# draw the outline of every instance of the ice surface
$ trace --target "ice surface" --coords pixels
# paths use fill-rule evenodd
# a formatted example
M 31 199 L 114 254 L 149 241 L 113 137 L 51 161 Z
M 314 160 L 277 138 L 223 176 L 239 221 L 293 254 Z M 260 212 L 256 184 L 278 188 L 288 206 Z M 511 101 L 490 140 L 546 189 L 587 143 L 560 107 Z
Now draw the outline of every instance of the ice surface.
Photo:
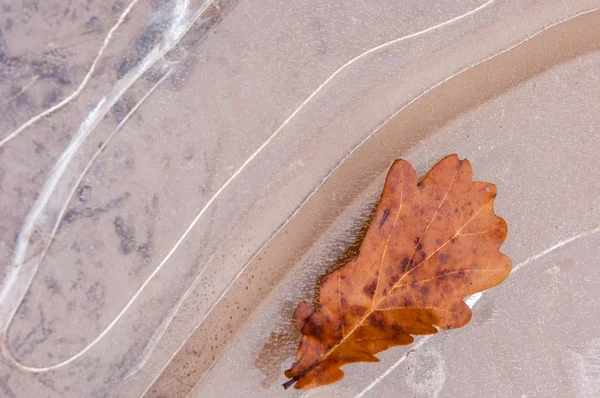
M 350 247 L 368 220 L 388 167 L 395 158 L 407 158 L 421 174 L 446 154 L 455 153 L 472 161 L 477 179 L 495 182 L 500 189 L 496 212 L 509 222 L 509 236 L 504 249 L 520 271 L 476 301 L 472 323 L 462 329 L 418 340 L 414 346 L 382 352 L 381 363 L 345 366 L 346 379 L 334 385 L 307 392 L 285 391 L 289 396 L 568 396 L 597 394 L 598 336 L 592 321 L 598 314 L 597 248 L 600 222 L 598 176 L 600 20 L 598 1 L 487 1 L 378 2 L 178 1 L 134 2 L 2 3 L 0 17 L 0 322 L 4 357 L 0 361 L 0 396 L 282 396 L 283 369 L 291 362 L 299 337 L 290 320 L 297 301 L 314 297 L 316 280 Z

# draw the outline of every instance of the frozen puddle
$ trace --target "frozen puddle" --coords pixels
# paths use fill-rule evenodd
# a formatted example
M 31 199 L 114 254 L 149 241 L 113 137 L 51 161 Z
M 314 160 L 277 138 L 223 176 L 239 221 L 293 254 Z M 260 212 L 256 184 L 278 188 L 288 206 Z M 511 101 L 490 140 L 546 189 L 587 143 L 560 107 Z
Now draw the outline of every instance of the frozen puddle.
M 124 5 L 73 7 L 70 19 L 48 19 L 35 37 L 52 37 L 51 49 L 32 42 L 23 48 L 45 60 L 44 69 L 14 50 L 39 17 L 25 6 L 15 6 L 6 16 L 28 15 L 0 36 L 0 48 L 21 71 L 0 69 L 10 77 L 6 99 L 0 102 L 0 160 L 3 262 L 0 315 L 3 357 L 0 366 L 4 395 L 90 396 L 111 394 L 119 396 L 281 396 L 282 373 L 297 347 L 297 332 L 289 322 L 297 301 L 313 297 L 316 279 L 348 249 L 367 220 L 390 163 L 397 157 L 407 158 L 421 174 L 445 154 L 455 152 L 472 160 L 477 178 L 499 184 L 498 214 L 509 221 L 510 236 L 504 248 L 520 271 L 499 287 L 466 301 L 475 308 L 473 322 L 460 330 L 419 339 L 413 346 L 381 353 L 382 363 L 344 367 L 347 377 L 336 385 L 290 395 L 364 396 L 431 395 L 459 396 L 464 389 L 487 395 L 537 394 L 539 388 L 568 395 L 589 393 L 595 336 L 569 331 L 572 343 L 558 341 L 554 348 L 530 342 L 540 335 L 552 340 L 558 325 L 586 323 L 574 310 L 563 320 L 548 315 L 555 292 L 561 292 L 564 309 L 589 305 L 598 281 L 582 276 L 595 260 L 584 260 L 599 237 L 600 213 L 589 200 L 600 195 L 594 182 L 598 92 L 587 89 L 597 83 L 600 17 L 592 2 L 578 1 L 566 7 L 560 2 L 436 1 L 426 12 L 413 2 L 367 5 L 354 1 L 339 7 L 316 3 L 170 1 L 159 7 L 136 0 Z M 567 348 L 579 372 L 548 379 L 546 373 L 513 373 L 534 366 L 534 356 L 462 357 L 468 351 L 494 352 L 501 342 L 533 346 L 541 359 Z M 512 383 L 472 385 L 457 372 L 470 373 L 483 368 Z M 547 360 L 558 373 L 564 363 Z M 535 317 L 553 320 L 542 328 Z M 545 301 L 529 297 L 534 288 Z M 70 69 L 59 62 L 70 58 Z

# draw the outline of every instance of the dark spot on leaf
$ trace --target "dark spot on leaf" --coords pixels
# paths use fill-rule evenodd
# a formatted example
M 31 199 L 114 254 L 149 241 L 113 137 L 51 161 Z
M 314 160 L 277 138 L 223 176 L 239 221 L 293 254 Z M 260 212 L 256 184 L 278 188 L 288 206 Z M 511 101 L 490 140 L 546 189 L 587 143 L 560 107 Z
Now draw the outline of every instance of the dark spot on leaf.
M 372 283 L 364 287 L 363 291 L 370 297 L 372 298 L 374 296 L 376 287 L 376 282 L 372 282 Z
M 370 315 L 370 323 L 375 326 L 379 326 L 380 327 L 385 326 L 385 319 L 383 315 L 379 313 L 375 312 Z
M 422 286 L 420 290 L 420 291 L 423 295 L 427 295 L 429 293 L 430 289 L 428 286 Z
M 359 316 L 363 314 L 364 314 L 364 308 L 360 306 L 354 305 L 355 306 L 351 306 L 347 312 L 354 316 Z
M 440 257 L 440 262 L 443 264 L 447 264 L 448 260 L 448 255 L 446 254 L 441 254 Z
M 390 213 L 390 209 L 388 208 L 386 208 L 383 213 L 382 219 L 381 219 L 380 223 L 379 228 L 381 228 L 389 216 Z
M 310 322 L 307 321 L 305 325 L 305 329 L 306 327 L 307 329 L 303 330 L 303 334 L 305 330 L 307 335 L 320 336 L 323 334 L 323 329 L 321 324 L 320 323 Z

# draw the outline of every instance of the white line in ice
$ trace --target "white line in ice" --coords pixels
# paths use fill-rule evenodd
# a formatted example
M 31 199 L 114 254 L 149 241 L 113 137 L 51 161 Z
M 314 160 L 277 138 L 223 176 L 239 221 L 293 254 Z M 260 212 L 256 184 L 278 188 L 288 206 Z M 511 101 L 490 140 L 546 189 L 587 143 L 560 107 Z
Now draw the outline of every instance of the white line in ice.
M 71 191 L 61 210 L 58 220 L 49 238 L 48 243 L 44 246 L 39 258 L 38 263 L 42 261 L 46 254 L 52 242 L 61 223 L 62 218 L 71 199 L 74 195 L 80 183 L 95 160 L 102 152 L 114 136 L 153 92 L 171 73 L 171 69 L 147 92 L 125 117 L 108 137 L 101 147 L 95 153 L 86 166 L 73 186 Z M 7 321 L 4 329 L 0 334 L 0 343 L 3 354 L 7 360 L 22 371 L 37 372 L 43 372 L 62 367 L 82 356 L 97 343 L 120 318 L 125 311 L 122 311 L 104 331 L 94 340 L 76 354 L 57 364 L 46 367 L 30 367 L 22 364 L 15 358 L 8 344 L 7 331 L 14 315 L 14 310 Z M 31 273 L 28 286 L 31 284 L 33 277 L 36 273 Z M 6 290 L 2 292 L 8 294 L 11 290 Z M 0 297 L 0 302 L 3 302 L 4 297 Z
M 145 364 L 162 337 L 185 301 L 197 286 L 208 265 L 213 259 L 217 252 L 215 251 L 206 262 L 198 274 L 194 279 L 184 294 L 177 302 L 175 306 L 171 310 L 166 318 L 162 321 L 160 326 L 154 333 L 140 355 L 140 358 L 132 369 L 129 370 L 125 377 L 127 378 L 137 373 Z
M 117 21 L 109 31 L 90 68 L 78 88 L 71 94 L 55 105 L 43 111 L 30 119 L 5 137 L 0 140 L 0 148 L 17 136 L 28 127 L 32 125 L 44 117 L 52 113 L 66 105 L 78 96 L 89 82 L 95 71 L 98 64 L 114 33 L 122 24 L 131 10 L 139 0 L 133 0 L 123 12 Z
M 35 235 L 44 223 L 48 223 L 53 213 L 46 214 L 48 204 L 74 157 L 85 140 L 109 109 L 138 78 L 175 45 L 213 2 L 207 0 L 191 19 L 186 18 L 189 0 L 179 0 L 174 8 L 174 19 L 166 35 L 167 39 L 156 48 L 123 78 L 119 80 L 109 95 L 103 97 L 82 123 L 77 132 L 50 172 L 36 201 L 27 216 L 18 237 L 12 263 L 2 284 L 0 292 L 0 324 L 0 345 L 4 355 L 11 363 L 22 371 L 33 372 L 44 372 L 65 366 L 81 356 L 88 351 L 104 337 L 131 306 L 160 268 L 156 269 L 136 292 L 124 308 L 102 333 L 81 351 L 66 360 L 54 365 L 45 367 L 31 367 L 18 362 L 11 353 L 8 344 L 7 331 L 18 308 L 29 288 L 42 260 L 35 255 L 28 259 L 27 254 L 31 243 L 35 241 Z M 35 252 L 46 253 L 52 240 L 50 238 L 45 247 Z M 61 219 L 57 219 L 53 227 L 52 238 L 57 229 Z M 64 207 L 69 203 L 65 203 L 61 211 L 64 212 Z M 125 119 L 117 128 L 123 125 Z M 156 89 L 156 84 L 151 90 Z
M 530 257 L 524 261 L 513 267 L 511 274 L 513 274 L 519 270 L 522 267 L 568 244 L 574 241 L 594 234 L 600 232 L 600 226 L 595 228 L 570 237 L 560 241 L 548 248 L 537 254 Z
M 363 396 L 380 382 L 402 363 L 405 361 L 410 353 L 417 350 L 430 340 L 434 335 L 428 335 L 419 340 L 417 343 L 398 360 L 368 386 L 355 396 L 355 398 L 359 398 Z

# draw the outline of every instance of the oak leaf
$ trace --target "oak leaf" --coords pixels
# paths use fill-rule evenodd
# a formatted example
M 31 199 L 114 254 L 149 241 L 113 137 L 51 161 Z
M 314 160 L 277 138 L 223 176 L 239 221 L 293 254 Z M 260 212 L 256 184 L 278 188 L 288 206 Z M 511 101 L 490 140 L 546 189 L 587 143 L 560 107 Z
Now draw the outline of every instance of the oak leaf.
M 370 226 L 356 256 L 342 267 L 323 278 L 317 308 L 304 301 L 298 305 L 295 316 L 302 335 L 295 362 L 285 374 L 289 379 L 283 387 L 311 388 L 336 382 L 345 376 L 340 366 L 356 362 L 379 362 L 374 355 L 391 347 L 413 343 L 413 335 L 435 334 L 438 329 L 451 329 L 464 326 L 471 319 L 471 310 L 462 300 L 467 296 L 495 286 L 507 277 L 511 269 L 511 260 L 499 251 L 507 235 L 507 223 L 492 210 L 497 188 L 491 183 L 472 181 L 472 170 L 469 162 L 451 154 L 435 165 L 421 181 L 408 161 L 396 160 L 390 169 Z

